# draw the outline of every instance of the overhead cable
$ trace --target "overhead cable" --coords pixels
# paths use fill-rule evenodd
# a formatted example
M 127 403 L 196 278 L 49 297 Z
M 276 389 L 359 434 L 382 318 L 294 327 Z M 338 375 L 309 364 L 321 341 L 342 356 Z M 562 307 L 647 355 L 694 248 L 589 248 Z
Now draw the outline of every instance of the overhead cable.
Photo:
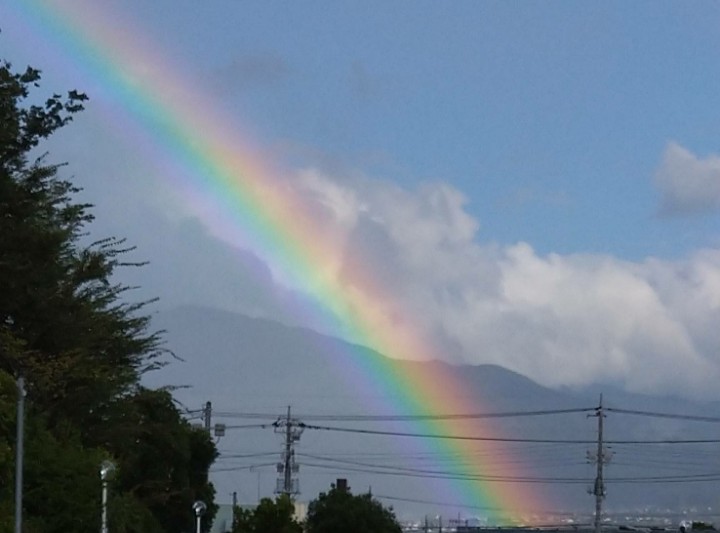
M 720 417 L 699 416 L 693 415 L 686 415 L 666 413 L 624 409 L 612 408 L 606 408 L 605 411 L 623 414 L 628 414 L 642 416 L 661 418 L 675 419 L 697 421 L 708 422 L 712 422 L 716 423 L 720 422 Z
M 314 414 L 295 415 L 296 417 L 304 420 L 331 421 L 386 422 L 436 420 L 459 420 L 493 418 L 544 416 L 564 414 L 594 412 L 597 408 L 573 408 L 569 409 L 526 411 L 519 411 L 488 413 L 438 414 L 414 415 L 352 415 L 330 414 L 326 415 Z M 262 413 L 216 412 L 216 416 L 231 418 L 264 419 L 278 418 L 278 414 Z
M 362 429 L 345 427 L 312 425 L 302 423 L 298 424 L 305 429 L 331 431 L 361 434 L 391 436 L 400 437 L 423 438 L 456 440 L 471 441 L 527 443 L 580 444 L 590 445 L 595 444 L 596 440 L 554 439 L 514 438 L 496 437 L 485 437 L 428 433 L 421 433 Z M 695 439 L 685 440 L 666 439 L 662 440 L 608 440 L 604 441 L 607 445 L 616 444 L 697 444 L 720 443 L 720 439 Z

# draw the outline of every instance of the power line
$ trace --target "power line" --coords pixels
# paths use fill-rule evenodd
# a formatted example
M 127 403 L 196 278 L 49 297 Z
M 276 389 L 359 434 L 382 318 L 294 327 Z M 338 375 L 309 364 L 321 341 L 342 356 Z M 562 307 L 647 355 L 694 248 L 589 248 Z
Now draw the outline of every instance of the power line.
M 303 462 L 304 466 L 308 467 L 382 475 L 436 479 L 446 479 L 466 481 L 480 481 L 490 483 L 526 483 L 549 484 L 585 484 L 590 483 L 591 479 L 583 477 L 523 477 L 501 476 L 475 475 L 449 471 L 426 471 L 407 469 L 397 469 L 393 470 L 389 467 L 380 467 L 385 469 L 364 468 L 344 466 L 339 470 L 337 465 L 331 465 Z M 605 477 L 605 481 L 615 484 L 642 484 L 703 482 L 720 481 L 720 471 L 708 474 L 702 474 L 679 476 L 617 477 L 619 478 Z
M 266 424 L 257 424 L 235 425 L 226 425 L 224 429 L 266 429 L 274 427 L 273 423 Z
M 350 466 L 343 466 L 341 471 L 349 471 L 362 473 L 406 477 L 410 477 L 430 479 L 444 479 L 466 481 L 474 481 L 508 483 L 530 483 L 553 484 L 586 484 L 590 481 L 586 478 L 556 478 L 522 477 L 490 476 L 466 474 L 455 472 L 439 472 L 435 473 L 429 472 L 425 473 L 402 470 L 393 471 L 367 468 L 358 468 Z M 303 462 L 303 466 L 323 469 L 338 470 L 337 465 L 331 465 Z
M 427 473 L 435 474 L 440 473 L 446 474 L 451 473 L 455 474 L 456 472 L 440 470 L 428 469 L 427 466 L 423 468 L 393 464 L 391 465 L 365 462 L 347 459 L 339 459 L 331 457 L 308 454 L 298 454 L 298 456 L 313 459 L 325 461 L 332 463 L 346 464 L 371 468 L 376 468 L 400 471 Z M 463 463 L 454 463 L 453 466 L 458 467 L 462 467 Z M 574 466 L 577 466 L 585 463 L 575 463 Z
M 304 423 L 300 425 L 306 429 L 363 434 L 402 437 L 478 441 L 520 443 L 570 444 L 582 444 L 587 445 L 596 444 L 597 440 L 575 439 L 544 439 L 522 438 L 490 437 L 484 437 L 444 434 L 389 431 L 330 426 L 309 425 Z M 687 440 L 671 439 L 663 439 L 661 440 L 604 440 L 605 444 L 697 444 L 720 443 L 720 439 L 691 439 Z
M 695 421 L 720 423 L 720 417 L 699 416 L 693 415 L 686 415 L 666 413 L 645 411 L 614 408 L 606 408 L 606 411 L 622 414 L 626 414 L 650 417 Z
M 304 420 L 325 421 L 388 422 L 441 420 L 463 420 L 493 418 L 528 417 L 592 412 L 596 408 L 570 408 L 568 409 L 525 411 L 518 411 L 486 413 L 445 414 L 411 415 L 353 415 L 331 414 L 326 415 L 312 414 L 296 415 L 296 417 Z M 227 418 L 268 419 L 277 418 L 277 414 L 263 413 L 220 412 L 215 411 L 215 416 L 221 416 Z
M 302 424 L 307 429 L 342 432 L 351 433 L 403 437 L 422 438 L 442 439 L 476 441 L 509 442 L 544 443 L 559 444 L 563 443 L 580 444 L 585 444 L 592 443 L 595 441 L 581 440 L 534 439 L 508 438 L 467 436 L 457 435 L 389 431 L 364 429 L 341 427 Z
M 271 463 L 258 463 L 250 465 L 241 465 L 229 467 L 215 468 L 211 468 L 210 471 L 214 473 L 247 470 L 251 470 L 257 468 L 271 466 L 276 466 L 276 461 Z
M 306 454 L 296 454 L 312 460 L 301 464 L 311 469 L 424 479 L 441 479 L 465 482 L 564 485 L 594 485 L 591 476 L 579 477 L 580 470 L 568 470 L 583 463 L 567 460 L 568 454 L 574 455 L 578 449 L 566 446 L 598 445 L 598 460 L 604 460 L 604 446 L 617 446 L 624 455 L 624 461 L 612 461 L 623 468 L 619 477 L 595 476 L 596 498 L 602 500 L 606 483 L 618 485 L 712 483 L 720 481 L 720 464 L 709 446 L 720 444 L 720 439 L 708 438 L 697 439 L 603 440 L 601 419 L 608 413 L 679 420 L 691 422 L 720 422 L 720 418 L 604 407 L 601 399 L 600 407 L 507 412 L 417 415 L 312 414 L 291 418 L 289 408 L 286 416 L 279 418 L 274 414 L 212 411 L 214 416 L 240 419 L 255 420 L 262 423 L 231 425 L 226 429 L 274 429 L 284 434 L 285 448 L 283 453 L 282 490 L 296 492 L 299 488 L 292 476 L 300 466 L 294 463 L 295 451 L 292 444 L 296 439 L 292 431 L 314 430 L 404 438 L 445 439 L 460 441 L 508 443 L 503 449 L 477 450 L 473 453 L 451 454 L 366 453 L 352 454 L 353 458 L 368 457 L 366 462 L 357 459 Z M 452 421 L 564 415 L 592 412 L 599 420 L 599 439 L 516 438 L 468 435 L 461 430 L 458 434 L 371 429 L 367 427 L 349 427 L 356 423 Z M 210 471 L 215 472 L 245 471 L 278 465 L 274 463 L 246 464 L 246 460 L 266 456 L 267 452 L 221 455 L 222 460 L 238 459 Z M 507 476 L 502 474 L 502 464 L 531 464 L 539 475 Z M 670 451 L 672 445 L 707 445 L 681 453 Z M 471 456 L 476 461 L 488 461 L 489 466 L 480 473 L 470 466 Z M 348 422 L 343 426 L 307 424 L 307 421 Z M 651 476 L 630 476 L 634 472 L 656 474 Z M 527 454 L 519 460 L 511 451 Z M 394 498 L 399 502 L 411 499 Z M 392 460 L 396 464 L 381 464 Z M 419 500 L 414 503 L 434 503 Z M 602 515 L 596 508 L 596 518 Z
M 492 418 L 530 417 L 594 412 L 597 407 L 580 407 L 551 410 L 513 411 L 501 412 L 450 414 L 407 415 L 312 414 L 303 414 L 296 417 L 306 420 L 323 421 L 390 422 L 434 420 L 462 420 Z M 703 416 L 616 408 L 603 408 L 607 412 L 640 416 L 704 422 L 720 423 L 720 417 Z M 277 419 L 277 413 L 267 413 L 227 411 L 213 411 L 213 416 L 228 418 L 263 419 Z M 192 410 L 186 409 L 187 414 L 203 413 L 205 409 Z
M 221 453 L 219 457 L 220 460 L 229 459 L 239 459 L 259 457 L 269 456 L 276 455 L 276 452 L 255 452 L 257 453 L 234 454 L 227 454 Z

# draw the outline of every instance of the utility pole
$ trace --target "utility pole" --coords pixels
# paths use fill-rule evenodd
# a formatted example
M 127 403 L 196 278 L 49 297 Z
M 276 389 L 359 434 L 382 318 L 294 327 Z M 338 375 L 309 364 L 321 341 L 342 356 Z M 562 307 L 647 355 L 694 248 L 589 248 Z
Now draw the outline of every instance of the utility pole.
M 16 464 L 15 487 L 15 533 L 22 533 L 23 482 L 24 441 L 24 401 L 26 392 L 24 385 L 24 378 L 21 376 L 17 378 L 17 391 L 18 397 L 17 401 L 16 442 Z
M 603 420 L 605 416 L 603 410 L 602 395 L 600 395 L 600 402 L 595 414 L 590 416 L 594 416 L 598 418 L 598 429 L 597 448 L 595 458 L 597 468 L 593 491 L 595 498 L 594 532 L 601 533 L 602 517 L 602 502 L 605 496 L 605 488 L 603 474 L 603 468 L 607 459 L 603 444 Z
M 204 426 L 207 431 L 210 432 L 212 426 L 211 422 L 212 414 L 212 403 L 209 401 L 207 401 L 203 410 L 203 414 Z
M 279 494 L 284 494 L 290 497 L 299 493 L 299 484 L 297 478 L 293 478 L 293 473 L 299 472 L 299 465 L 295 464 L 294 443 L 300 440 L 300 437 L 303 431 L 303 427 L 300 421 L 291 417 L 291 409 L 288 405 L 287 414 L 285 418 L 280 418 L 273 424 L 275 428 L 275 432 L 283 434 L 284 438 L 284 448 L 282 456 L 282 462 L 278 463 L 276 471 L 283 476 L 278 478 L 275 492 Z
M 284 470 L 283 493 L 289 495 L 292 491 L 292 472 L 291 467 L 294 460 L 294 451 L 292 445 L 292 435 L 291 437 L 292 428 L 290 420 L 290 406 L 288 406 L 286 425 L 285 451 L 284 456 Z

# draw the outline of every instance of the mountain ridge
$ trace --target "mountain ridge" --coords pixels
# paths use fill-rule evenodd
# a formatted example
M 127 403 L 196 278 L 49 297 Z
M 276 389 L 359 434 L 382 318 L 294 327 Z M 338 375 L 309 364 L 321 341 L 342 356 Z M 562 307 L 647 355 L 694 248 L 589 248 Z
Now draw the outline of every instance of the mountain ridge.
M 250 412 L 281 416 L 290 408 L 299 415 L 409 415 L 398 410 L 405 397 L 405 390 L 379 390 L 372 382 L 379 377 L 359 367 L 358 358 L 384 358 L 379 352 L 304 328 L 206 307 L 185 306 L 156 314 L 154 324 L 165 331 L 167 345 L 182 361 L 173 361 L 161 371 L 147 377 L 149 386 L 192 385 L 176 391 L 180 401 L 194 410 L 211 400 L 216 417 L 212 421 L 231 425 Z M 493 364 L 465 365 L 440 361 L 396 361 L 395 368 L 411 370 L 419 364 L 447 378 L 447 395 L 466 394 L 463 405 L 477 405 L 472 414 L 513 414 L 491 420 L 501 434 L 516 440 L 561 441 L 557 444 L 534 444 L 548 449 L 541 453 L 528 443 L 503 445 L 524 461 L 520 467 L 539 479 L 574 479 L 572 483 L 547 482 L 546 491 L 560 508 L 589 509 L 593 504 L 583 489 L 593 485 L 594 467 L 587 463 L 586 454 L 596 448 L 597 428 L 596 410 L 602 390 L 605 408 L 713 417 L 717 405 L 670 397 L 639 395 L 599 385 L 573 389 L 549 389 L 518 373 Z M 713 495 L 720 487 L 717 480 L 641 484 L 629 481 L 654 477 L 667 478 L 702 472 L 720 471 L 720 464 L 710 457 L 711 448 L 685 448 L 679 456 L 669 449 L 660 454 L 662 445 L 613 445 L 615 461 L 608 466 L 608 495 L 606 505 L 615 508 L 646 505 L 678 507 L 692 503 L 707 505 L 715 502 Z M 606 410 L 605 435 L 608 442 L 687 438 L 718 439 L 718 424 L 699 425 L 689 420 L 620 414 Z M 402 494 L 432 502 L 434 494 L 430 484 L 407 478 L 358 473 L 337 468 L 343 476 L 351 478 L 357 486 L 371 485 L 386 494 Z M 301 444 L 318 453 L 366 454 L 370 437 L 306 432 Z M 281 450 L 276 436 L 229 432 L 221 441 L 223 453 L 247 453 L 260 449 L 272 454 Z M 240 493 L 255 494 L 254 483 L 240 470 L 213 474 L 221 494 L 241 487 Z M 301 473 L 309 497 L 330 485 L 334 476 L 305 472 Z M 275 473 L 257 473 L 257 494 L 272 495 Z M 396 453 L 401 443 L 376 437 L 371 447 L 388 454 Z M 525 416 L 530 412 L 549 412 L 571 410 L 568 415 Z M 503 474 L 502 462 L 499 457 L 486 468 Z M 419 432 L 415 425 L 396 426 L 406 432 Z

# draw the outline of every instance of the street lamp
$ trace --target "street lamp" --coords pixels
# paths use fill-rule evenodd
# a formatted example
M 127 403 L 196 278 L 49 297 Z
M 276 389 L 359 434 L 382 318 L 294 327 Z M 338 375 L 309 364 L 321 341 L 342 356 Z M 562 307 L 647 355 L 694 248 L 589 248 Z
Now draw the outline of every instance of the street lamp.
M 192 507 L 196 517 L 196 533 L 201 533 L 201 516 L 206 512 L 207 508 L 206 504 L 202 501 L 199 500 L 194 502 Z
M 17 380 L 18 397 L 17 404 L 17 424 L 16 457 L 15 497 L 15 533 L 22 533 L 23 483 L 24 439 L 24 400 L 26 395 L 24 378 L 21 375 Z
M 100 471 L 100 475 L 102 483 L 102 504 L 101 527 L 101 533 L 108 533 L 107 520 L 107 488 L 109 475 L 115 470 L 115 464 L 109 460 L 104 460 L 101 464 Z

